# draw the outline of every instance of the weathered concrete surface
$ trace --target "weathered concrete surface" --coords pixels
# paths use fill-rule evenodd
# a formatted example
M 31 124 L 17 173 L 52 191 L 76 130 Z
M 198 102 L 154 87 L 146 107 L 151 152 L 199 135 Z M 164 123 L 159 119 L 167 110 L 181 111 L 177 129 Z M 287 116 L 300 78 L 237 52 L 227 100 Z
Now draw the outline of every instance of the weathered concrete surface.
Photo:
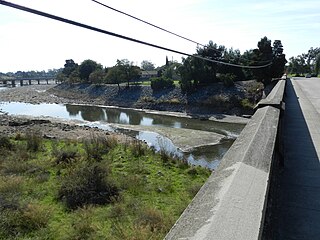
M 222 160 L 218 168 L 210 177 L 166 237 L 166 239 L 217 239 L 221 240 L 236 239 L 258 239 L 261 231 L 260 226 L 263 225 L 264 213 L 268 190 L 269 172 L 273 156 L 274 148 L 277 132 L 280 110 L 272 107 L 265 107 L 258 110 L 244 129 Z
M 297 239 L 301 240 L 308 239 L 320 239 L 320 116 L 319 112 L 320 106 L 315 103 L 319 103 L 320 79 L 312 79 L 299 78 L 288 82 L 286 93 L 286 110 L 284 116 L 284 168 L 279 177 L 279 185 L 275 202 L 273 230 L 274 234 L 271 239 Z
M 284 91 L 285 91 L 286 80 L 279 80 L 278 82 L 272 90 L 265 99 L 263 99 L 256 105 L 255 109 L 260 108 L 266 106 L 272 106 L 278 108 L 280 108 L 283 100 Z

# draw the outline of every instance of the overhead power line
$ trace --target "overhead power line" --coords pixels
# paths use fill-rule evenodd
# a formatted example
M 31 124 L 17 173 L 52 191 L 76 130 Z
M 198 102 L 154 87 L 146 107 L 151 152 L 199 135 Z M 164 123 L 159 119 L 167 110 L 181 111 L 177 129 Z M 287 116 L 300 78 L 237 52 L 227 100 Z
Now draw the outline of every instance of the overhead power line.
M 151 23 L 147 21 L 134 16 L 128 13 L 122 11 L 96 0 L 90 0 L 102 6 L 119 13 L 129 17 L 146 24 L 163 31 L 188 41 L 196 44 L 199 46 L 210 49 L 219 53 L 222 53 L 223 51 L 211 47 L 207 45 L 202 44 L 189 38 L 185 37 L 173 32 L 161 27 Z M 253 61 L 253 62 L 262 64 L 266 62 L 271 62 L 269 61 Z M 238 59 L 242 59 L 244 58 L 240 58 Z
M 134 16 L 120 10 L 114 8 L 101 2 L 94 0 L 90 0 L 100 5 L 105 7 L 122 14 L 127 16 L 136 20 L 144 23 L 158 29 L 173 35 L 175 36 L 183 39 L 196 44 L 200 46 L 209 48 L 217 52 L 221 53 L 221 51 L 210 47 L 202 44 L 200 43 L 183 36 L 180 35 L 166 29 L 158 26 L 147 21 Z
M 70 24 L 76 26 L 84 28 L 112 36 L 130 41 L 141 44 L 156 48 L 163 50 L 168 51 L 179 54 L 200 59 L 211 62 L 215 63 L 219 63 L 225 65 L 236 67 L 245 68 L 255 69 L 260 68 L 264 68 L 269 66 L 272 65 L 272 61 L 268 64 L 260 66 L 246 66 L 228 63 L 207 58 L 196 55 L 193 55 L 189 54 L 179 51 L 164 47 L 143 41 L 132 38 L 115 33 L 98 28 L 84 24 L 71 20 L 50 14 L 40 11 L 19 5 L 5 1 L 0 0 L 0 4 L 27 12 L 31 13 L 48 18 L 58 21 Z

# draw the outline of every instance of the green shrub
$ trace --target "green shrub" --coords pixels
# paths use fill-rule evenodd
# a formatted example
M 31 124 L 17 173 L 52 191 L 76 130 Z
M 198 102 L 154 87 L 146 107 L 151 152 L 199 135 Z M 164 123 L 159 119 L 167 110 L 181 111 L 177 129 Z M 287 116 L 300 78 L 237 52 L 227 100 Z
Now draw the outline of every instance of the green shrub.
M 59 149 L 57 146 L 57 142 L 52 142 L 52 155 L 55 159 L 56 164 L 69 164 L 78 157 L 78 151 L 76 147 L 72 147 L 71 145 L 66 145 L 62 148 Z
M 15 209 L 19 208 L 19 203 L 20 197 L 22 190 L 22 178 L 17 176 L 10 176 L 6 177 L 0 176 L 0 212 L 5 209 Z
M 242 107 L 245 109 L 252 109 L 254 108 L 254 104 L 250 102 L 250 100 L 246 98 L 244 99 L 242 99 L 240 103 L 241 104 L 241 108 Z
M 62 181 L 61 186 L 58 192 L 58 199 L 64 202 L 67 208 L 72 209 L 76 209 L 77 207 L 81 207 L 87 204 L 98 204 L 100 205 L 112 202 L 119 194 L 119 190 L 117 186 L 108 179 L 109 171 L 106 167 L 103 167 L 97 163 L 89 163 L 85 162 L 80 164 L 76 168 L 70 169 L 68 173 L 63 177 Z
M 220 77 L 219 77 L 222 82 L 224 86 L 229 87 L 234 86 L 234 82 L 236 78 L 237 77 L 233 74 L 228 73 L 226 74 L 220 74 Z
M 29 204 L 25 207 L 21 207 L 18 209 L 5 209 L 1 211 L 0 218 L 0 239 L 12 239 L 17 236 L 19 236 L 30 233 L 34 231 L 38 230 L 47 226 L 51 214 L 51 210 L 47 207 L 42 206 L 37 204 Z
M 187 190 L 191 197 L 194 197 L 198 192 L 201 188 L 202 186 L 203 185 L 199 183 L 197 184 L 189 185 L 187 189 Z
M 93 208 L 89 206 L 90 207 L 85 207 L 77 210 L 72 219 L 72 230 L 70 233 L 70 239 L 96 239 L 95 234 L 97 230 L 94 224 L 92 224 L 93 220 L 94 214 Z
M 198 174 L 197 167 L 190 167 L 187 171 L 188 174 L 191 175 L 197 175 Z
M 212 96 L 211 96 L 207 98 L 204 102 L 205 105 L 208 105 L 214 107 L 222 107 L 226 106 L 226 103 L 227 105 L 229 100 L 228 97 L 221 94 L 217 94 Z
M 138 141 L 133 141 L 130 146 L 132 147 L 130 148 L 133 155 L 133 156 L 138 157 L 142 156 L 144 155 L 146 151 L 146 147 L 141 141 L 137 140 Z
M 118 217 L 118 219 L 124 216 L 125 216 L 126 212 L 125 206 L 122 204 L 114 204 L 110 210 L 109 214 L 108 212 L 108 217 L 117 219 Z
M 1 172 L 8 175 L 11 174 L 23 174 L 30 170 L 30 169 L 34 167 L 34 166 L 26 161 L 24 161 L 20 159 L 15 156 L 10 156 L 2 163 L 2 167 Z
M 0 138 L 0 149 L 4 149 L 11 150 L 13 149 L 13 145 L 10 140 L 9 137 L 1 135 Z
M 84 147 L 87 157 L 87 159 L 90 159 L 101 160 L 103 155 L 108 153 L 110 149 L 112 149 L 117 143 L 115 139 L 114 138 L 110 138 L 103 136 L 91 136 L 91 138 L 87 140 L 84 140 Z
M 12 176 L 6 177 L 0 176 L 0 239 L 13 239 L 13 237 L 33 231 L 42 228 L 46 226 L 51 212 L 47 207 L 43 207 L 37 204 L 28 204 L 24 206 L 21 202 L 23 179 L 22 177 Z
M 166 220 L 165 220 L 162 212 L 154 208 L 146 208 L 141 210 L 138 217 L 138 221 L 141 225 L 150 227 L 150 230 L 153 232 L 158 231 L 165 228 L 166 227 L 165 224 Z
M 26 134 L 27 146 L 27 150 L 28 150 L 32 152 L 36 152 L 40 150 L 42 146 L 42 140 L 43 140 L 39 133 L 33 132 L 29 132 Z
M 163 90 L 164 89 L 173 88 L 174 86 L 174 81 L 171 79 L 162 77 L 158 77 L 156 78 L 151 78 L 151 87 L 153 91 Z
M 63 163 L 67 163 L 67 164 L 73 161 L 77 156 L 77 151 L 70 149 L 63 149 L 59 151 L 58 151 L 56 155 L 56 163 L 58 164 Z

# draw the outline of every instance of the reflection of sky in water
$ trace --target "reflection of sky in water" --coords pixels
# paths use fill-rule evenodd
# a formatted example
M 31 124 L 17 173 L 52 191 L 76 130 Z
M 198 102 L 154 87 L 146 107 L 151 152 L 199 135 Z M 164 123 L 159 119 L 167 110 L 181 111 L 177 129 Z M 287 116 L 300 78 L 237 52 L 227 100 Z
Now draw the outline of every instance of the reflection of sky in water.
M 105 118 L 104 120 L 107 122 L 108 122 L 108 116 L 106 110 L 107 109 L 103 109 L 103 111 Z
M 82 120 L 94 122 L 99 121 L 108 123 L 140 125 L 145 126 L 155 126 L 177 128 L 183 128 L 215 132 L 219 133 L 234 139 L 239 135 L 244 125 L 234 124 L 225 124 L 212 121 L 201 121 L 197 119 L 190 119 L 167 116 L 148 114 L 138 111 L 125 109 L 118 109 L 102 107 L 79 105 L 40 104 L 35 105 L 23 103 L 7 102 L 3 103 L 0 102 L 0 109 L 8 114 L 23 115 L 44 116 L 52 117 L 75 120 Z
M 129 120 L 130 120 L 129 116 L 125 113 L 121 112 L 120 115 L 119 119 L 119 123 L 124 124 L 129 124 Z
M 54 104 L 37 104 L 37 105 L 22 103 L 16 103 L 13 102 L 9 103 L 0 103 L 0 109 L 4 112 L 8 112 L 9 114 L 18 115 L 31 115 L 36 117 L 45 116 L 60 118 L 67 119 L 73 119 L 82 120 L 82 117 L 78 114 L 75 116 L 70 116 L 70 115 L 66 110 L 64 105 Z
M 44 116 L 66 119 L 84 121 L 83 125 L 87 125 L 92 127 L 96 127 L 111 131 L 116 131 L 108 123 L 109 119 L 111 123 L 132 124 L 139 124 L 145 126 L 151 126 L 155 125 L 164 127 L 179 128 L 187 127 L 193 129 L 193 127 L 207 130 L 205 126 L 216 123 L 210 122 L 194 122 L 197 120 L 193 120 L 174 118 L 170 118 L 158 115 L 154 117 L 151 113 L 146 116 L 142 113 L 131 110 L 112 109 L 86 106 L 68 105 L 69 109 L 64 105 L 54 104 L 39 104 L 35 105 L 31 104 L 10 102 L 12 103 L 0 103 L 0 110 L 14 115 L 28 115 L 37 117 Z M 158 151 L 163 148 L 168 152 L 177 157 L 187 159 L 190 164 L 203 166 L 212 169 L 216 168 L 219 163 L 219 161 L 231 145 L 232 141 L 237 135 L 238 133 L 230 129 L 224 128 L 228 125 L 218 125 L 220 131 L 227 135 L 230 140 L 224 143 L 213 146 L 207 146 L 203 148 L 198 148 L 190 153 L 184 153 L 177 148 L 172 142 L 171 140 L 157 133 L 144 131 L 138 133 L 135 137 L 141 140 L 146 141 L 149 146 L 153 146 Z
M 182 126 L 181 122 L 174 122 L 173 128 L 181 128 Z
M 140 125 L 145 126 L 153 126 L 153 119 L 152 118 L 144 117 L 143 117 L 140 122 Z
M 189 164 L 193 165 L 198 166 L 206 167 L 210 169 L 216 169 L 219 164 L 221 159 L 230 146 L 225 146 L 224 144 L 220 144 L 213 146 L 205 146 L 195 150 L 189 153 L 184 153 L 175 146 L 171 140 L 157 133 L 145 131 L 140 131 L 135 137 L 140 140 L 145 141 L 149 147 L 153 147 L 157 151 L 164 150 L 172 155 L 181 159 L 186 158 Z M 226 144 L 231 146 L 231 143 Z

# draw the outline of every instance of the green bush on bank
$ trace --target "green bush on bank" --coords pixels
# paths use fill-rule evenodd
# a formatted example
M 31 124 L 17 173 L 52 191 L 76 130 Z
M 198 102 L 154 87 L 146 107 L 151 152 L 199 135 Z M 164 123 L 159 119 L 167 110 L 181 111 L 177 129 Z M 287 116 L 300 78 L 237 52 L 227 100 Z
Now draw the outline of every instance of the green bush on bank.
M 84 205 L 93 204 L 101 205 L 109 203 L 115 198 L 119 195 L 119 190 L 115 184 L 109 179 L 109 171 L 106 166 L 100 165 L 102 164 L 85 162 L 77 165 L 71 169 L 69 169 L 66 175 L 62 179 L 61 186 L 58 193 L 58 199 L 64 202 L 68 209 L 75 209 L 79 207 L 83 207 Z
M 151 78 L 151 87 L 153 91 L 157 91 L 165 89 L 173 88 L 175 85 L 174 86 L 174 81 L 171 79 L 163 77 L 157 77 L 155 78 Z
M 236 78 L 237 77 L 233 74 L 228 73 L 226 74 L 220 74 L 219 79 L 220 77 L 220 80 L 223 84 L 225 87 L 230 87 L 234 86 L 234 82 Z
M 17 138 L 7 138 L 1 148 L 6 148 L 7 154 L 0 162 L 0 239 L 148 239 L 162 239 L 169 230 L 209 175 L 209 170 L 188 166 L 185 161 L 174 159 L 169 156 L 164 157 L 150 149 L 140 142 L 127 142 L 121 145 L 113 139 L 94 138 L 84 142 L 51 140 L 29 136 L 21 136 Z M 100 149 L 98 156 L 93 158 L 92 151 L 94 146 Z M 27 147 L 33 141 L 41 143 L 39 148 Z M 102 148 L 108 149 L 103 153 Z

